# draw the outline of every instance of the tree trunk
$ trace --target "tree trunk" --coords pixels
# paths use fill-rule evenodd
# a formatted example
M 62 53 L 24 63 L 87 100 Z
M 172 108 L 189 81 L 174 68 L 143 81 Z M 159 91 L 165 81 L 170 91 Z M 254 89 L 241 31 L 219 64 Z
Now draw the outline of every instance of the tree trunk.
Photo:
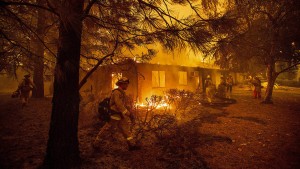
M 58 53 L 56 61 L 54 80 L 54 91 L 52 103 L 52 111 L 49 136 L 46 155 L 43 168 L 59 169 L 80 168 L 80 159 L 78 137 L 78 127 L 79 105 L 79 92 L 78 88 L 79 84 L 79 74 L 80 52 L 82 28 L 82 22 L 83 0 L 69 0 L 62 3 L 61 9 L 64 9 L 63 17 L 60 18 L 59 35 L 59 40 Z
M 268 84 L 266 90 L 265 97 L 263 103 L 270 104 L 272 104 L 273 103 L 272 98 L 273 90 L 276 79 L 278 75 L 277 74 L 275 71 L 275 63 L 272 63 L 267 66 L 267 78 Z
M 35 52 L 37 56 L 34 57 L 34 68 L 33 81 L 35 85 L 35 89 L 33 90 L 32 95 L 35 98 L 43 98 L 44 96 L 44 50 L 44 46 L 41 41 L 44 41 L 45 33 L 44 35 L 45 21 L 45 10 L 39 9 L 38 8 L 37 17 L 38 17 L 37 24 L 37 35 L 38 35 L 40 39 L 36 38 L 34 43 Z M 38 0 L 36 4 L 41 5 L 45 4 L 44 0 Z

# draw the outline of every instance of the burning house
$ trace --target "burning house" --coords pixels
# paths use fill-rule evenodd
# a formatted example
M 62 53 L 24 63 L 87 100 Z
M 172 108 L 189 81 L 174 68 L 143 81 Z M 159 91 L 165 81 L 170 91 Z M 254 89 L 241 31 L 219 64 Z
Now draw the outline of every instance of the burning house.
M 198 66 L 189 66 L 171 65 L 163 64 L 143 63 L 139 63 L 132 60 L 128 60 L 119 64 L 108 65 L 99 67 L 97 71 L 95 72 L 87 83 L 82 91 L 89 91 L 99 97 L 104 97 L 109 95 L 112 89 L 116 87 L 115 83 L 120 77 L 124 76 L 130 78 L 130 84 L 127 90 L 127 94 L 139 103 L 143 103 L 148 96 L 148 98 L 154 95 L 164 95 L 164 92 L 170 89 L 174 89 L 185 90 L 193 92 L 197 91 L 204 92 L 204 81 L 207 75 L 210 75 L 214 84 L 219 85 L 221 76 L 226 73 L 225 71 L 217 68 L 205 68 Z

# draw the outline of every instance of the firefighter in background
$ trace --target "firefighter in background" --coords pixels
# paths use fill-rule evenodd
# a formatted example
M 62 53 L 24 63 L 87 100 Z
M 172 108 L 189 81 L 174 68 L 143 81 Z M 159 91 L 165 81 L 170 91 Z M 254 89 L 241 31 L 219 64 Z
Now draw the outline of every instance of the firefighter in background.
M 221 77 L 221 80 L 219 86 L 218 84 L 217 93 L 217 97 L 222 98 L 227 98 L 226 93 L 226 82 L 224 77 Z
M 23 80 L 22 81 L 19 85 L 17 90 L 20 92 L 20 97 L 22 105 L 22 108 L 26 106 L 28 103 L 29 98 L 30 94 L 30 93 L 35 87 L 34 83 L 31 81 L 30 76 L 28 73 L 27 75 L 25 75 Z
M 261 81 L 256 75 L 253 79 L 252 77 L 251 83 L 254 85 L 253 96 L 254 99 L 259 98 L 260 100 L 261 96 L 261 91 L 262 87 L 261 85 Z
M 226 80 L 226 82 L 228 97 L 230 98 L 231 97 L 233 82 L 233 77 L 230 75 L 229 75 Z
M 216 88 L 212 81 L 211 77 L 209 76 L 211 75 L 208 75 L 205 81 L 206 92 L 206 96 L 209 103 L 212 103 L 213 99 L 214 96 L 216 92 Z
M 94 146 L 95 146 L 99 143 L 100 139 L 107 130 L 112 130 L 113 128 L 117 128 L 118 130 L 123 136 L 125 138 L 128 145 L 128 150 L 131 151 L 135 150 L 139 150 L 140 148 L 139 146 L 135 145 L 134 140 L 132 134 L 130 130 L 130 120 L 132 123 L 133 119 L 133 115 L 129 108 L 129 107 L 126 106 L 126 96 L 125 91 L 128 87 L 129 83 L 129 79 L 125 77 L 123 77 L 117 81 L 116 84 L 118 87 L 117 89 L 112 91 L 110 101 L 110 108 L 117 113 L 112 114 L 110 117 L 110 121 L 104 125 L 104 126 L 99 132 L 94 142 Z

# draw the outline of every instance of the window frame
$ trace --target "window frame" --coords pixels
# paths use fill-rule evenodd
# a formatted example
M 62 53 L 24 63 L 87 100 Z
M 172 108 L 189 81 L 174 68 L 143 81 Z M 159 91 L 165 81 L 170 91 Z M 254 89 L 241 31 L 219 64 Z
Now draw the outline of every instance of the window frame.
M 165 88 L 166 86 L 166 72 L 162 70 L 152 70 L 152 88 Z M 154 80 L 156 81 L 155 82 L 153 81 L 155 76 L 156 77 L 158 78 Z M 155 74 L 157 75 L 154 75 Z
M 178 84 L 183 86 L 187 86 L 188 84 L 188 79 L 187 75 L 188 77 L 187 71 L 178 71 Z

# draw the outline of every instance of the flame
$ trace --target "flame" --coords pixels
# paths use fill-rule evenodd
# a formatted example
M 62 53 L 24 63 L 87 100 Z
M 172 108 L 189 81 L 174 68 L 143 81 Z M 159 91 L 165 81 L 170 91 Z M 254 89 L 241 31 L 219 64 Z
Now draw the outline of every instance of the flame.
M 163 100 L 159 103 L 154 103 L 150 102 L 146 104 L 147 103 L 135 103 L 135 107 L 139 108 L 137 107 L 139 107 L 151 109 L 150 108 L 160 109 L 164 109 L 169 108 L 171 109 L 171 105 L 167 103 Z

